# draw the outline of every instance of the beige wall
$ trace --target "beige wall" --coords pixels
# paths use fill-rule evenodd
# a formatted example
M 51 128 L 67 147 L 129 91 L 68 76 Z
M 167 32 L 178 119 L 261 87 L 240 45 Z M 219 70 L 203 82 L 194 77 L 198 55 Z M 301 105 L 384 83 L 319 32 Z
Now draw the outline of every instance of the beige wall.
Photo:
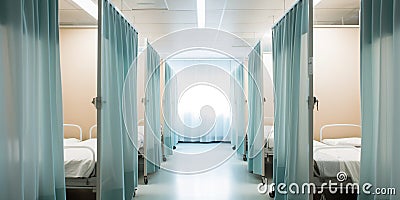
M 314 28 L 314 58 L 315 62 L 314 69 L 314 92 L 320 101 L 319 110 L 314 112 L 314 138 L 319 140 L 319 133 L 320 127 L 326 124 L 339 123 L 345 123 L 360 124 L 360 43 L 359 28 Z M 339 137 L 360 136 L 360 131 L 356 128 L 331 128 L 326 131 L 328 137 Z
M 137 74 L 138 72 L 137 79 L 137 102 L 138 116 L 138 120 L 143 120 L 144 118 L 145 107 L 143 101 L 142 103 L 142 99 L 144 99 L 145 95 L 145 85 L 146 73 L 145 75 L 146 69 L 146 63 L 147 57 L 146 59 L 147 53 L 145 49 L 143 52 L 139 52 L 138 57 L 138 67 Z M 144 122 L 141 122 L 140 125 L 144 125 Z
M 266 102 L 264 102 L 264 125 L 273 125 L 274 121 L 274 101 L 273 84 L 272 75 L 273 77 L 272 70 L 272 64 L 273 66 L 272 59 L 272 52 L 268 52 L 270 53 L 263 53 L 262 60 L 263 58 L 263 77 L 264 83 L 263 82 L 264 95 L 265 99 L 266 97 Z
M 60 29 L 60 56 L 62 79 L 63 108 L 64 116 L 64 123 L 69 123 L 76 124 L 82 127 L 83 131 L 83 138 L 85 139 L 89 137 L 89 128 L 96 123 L 96 110 L 91 103 L 91 99 L 96 96 L 97 64 L 97 29 Z M 73 129 L 67 128 L 65 130 L 65 136 L 69 137 L 76 133 Z

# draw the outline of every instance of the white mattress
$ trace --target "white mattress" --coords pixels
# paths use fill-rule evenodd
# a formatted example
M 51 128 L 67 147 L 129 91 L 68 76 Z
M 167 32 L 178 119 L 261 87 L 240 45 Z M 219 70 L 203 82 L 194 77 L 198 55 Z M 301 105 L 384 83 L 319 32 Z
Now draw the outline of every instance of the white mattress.
M 273 126 L 264 126 L 264 143 L 266 144 L 266 148 L 272 149 L 274 146 L 274 133 Z
M 69 178 L 88 177 L 92 174 L 95 167 L 97 155 L 97 139 L 90 139 L 80 142 L 70 143 L 64 146 L 64 157 L 65 177 Z
M 340 172 L 346 172 L 347 176 L 352 178 L 353 182 L 358 183 L 360 175 L 360 161 L 361 149 L 350 146 L 331 146 L 315 141 L 314 142 L 314 160 L 317 165 L 320 177 L 335 177 Z

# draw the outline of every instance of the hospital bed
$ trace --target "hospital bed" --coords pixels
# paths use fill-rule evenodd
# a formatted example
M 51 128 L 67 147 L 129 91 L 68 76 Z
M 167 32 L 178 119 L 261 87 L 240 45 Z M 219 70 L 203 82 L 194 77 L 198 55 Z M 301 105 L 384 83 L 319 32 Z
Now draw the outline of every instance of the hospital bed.
M 264 131 L 263 129 L 264 139 L 264 154 L 267 159 L 269 156 L 273 156 L 274 137 L 273 126 L 274 125 L 264 125 Z M 247 161 L 248 142 L 248 138 L 246 133 L 244 141 L 244 146 L 245 152 L 243 156 L 243 161 Z M 265 116 L 264 121 L 267 119 L 272 119 L 272 120 L 274 119 L 270 117 L 266 117 Z M 233 150 L 235 150 L 234 147 Z
M 64 139 L 64 163 L 66 182 L 66 188 L 71 189 L 96 189 L 96 174 L 97 148 L 97 140 L 94 136 L 94 129 L 97 128 L 97 125 L 93 125 L 89 131 L 89 139 L 84 141 L 73 138 Z M 143 153 L 144 136 L 143 132 L 138 131 L 138 143 L 139 155 Z M 82 138 L 82 132 L 81 128 L 77 125 L 73 125 L 67 124 L 66 127 L 75 127 L 79 129 L 80 133 L 80 138 Z
M 322 178 L 330 178 L 337 179 L 337 174 L 340 172 L 344 172 L 351 181 L 357 183 L 359 182 L 360 167 L 361 145 L 361 138 L 359 137 L 344 138 L 328 139 L 324 139 L 323 135 L 326 128 L 333 127 L 352 127 L 361 128 L 361 125 L 349 124 L 329 124 L 321 127 L 320 132 L 320 141 L 314 141 L 313 154 L 314 152 L 314 176 Z
M 63 124 L 64 129 L 65 128 L 68 127 L 78 129 L 79 131 L 79 139 L 78 139 L 74 137 L 70 138 L 65 138 L 64 136 L 64 145 L 66 144 L 68 144 L 66 145 L 71 144 L 82 141 L 83 133 L 82 134 L 82 129 L 79 125 L 73 124 Z
M 325 180 L 338 179 L 338 174 L 341 173 L 347 177 L 344 179 L 348 179 L 355 183 L 359 182 L 360 167 L 360 163 L 361 149 L 353 146 L 334 146 L 314 141 L 313 153 L 314 163 L 314 176 Z
M 270 158 L 268 157 L 273 156 L 274 140 L 274 127 L 272 126 L 264 126 L 264 152 L 265 158 Z
M 348 138 L 326 139 L 325 140 L 323 135 L 326 128 L 333 127 L 356 127 L 361 128 L 361 125 L 349 124 L 327 124 L 329 125 L 322 126 L 320 130 L 320 141 L 313 140 L 313 158 L 314 162 L 313 169 L 313 181 L 318 188 L 323 183 L 327 183 L 330 181 L 338 183 L 344 183 L 343 186 L 347 183 L 358 183 L 360 176 L 360 168 L 361 146 L 361 138 Z M 274 192 L 270 193 L 271 198 L 274 196 Z
M 138 132 L 138 148 L 137 146 L 139 154 L 139 155 L 143 156 L 144 154 L 144 125 L 142 125 L 140 124 L 144 122 L 144 121 L 145 120 L 141 119 L 137 122 Z
M 95 172 L 97 156 L 97 141 L 92 139 L 82 141 L 82 130 L 79 125 L 71 124 L 64 124 L 64 127 L 73 127 L 79 129 L 80 135 L 80 139 L 70 138 L 64 138 L 64 159 L 65 179 L 66 189 L 96 189 L 96 179 Z
M 144 144 L 144 127 L 138 125 L 138 138 L 137 145 L 139 146 L 135 147 L 138 151 L 138 155 L 141 156 L 145 155 L 144 154 L 144 148 L 143 150 Z M 96 140 L 96 139 L 93 135 L 93 131 L 96 127 L 97 129 L 97 125 L 94 125 L 90 128 L 89 133 L 89 140 Z M 138 123 L 139 125 L 139 122 Z
M 138 151 L 138 165 L 140 169 L 143 165 L 144 177 L 144 183 L 147 184 L 148 184 L 148 176 L 146 168 L 145 155 L 145 140 L 144 125 L 142 125 L 144 121 L 144 119 L 140 119 L 137 123 L 138 131 L 138 138 L 137 145 L 139 146 L 135 147 Z M 90 139 L 88 140 L 95 140 L 97 139 L 93 138 L 93 129 L 97 127 L 97 125 L 93 125 L 90 129 Z M 166 157 L 164 153 L 164 148 L 162 148 L 162 151 L 163 161 L 166 161 Z M 163 140 L 162 127 L 161 130 L 161 137 L 162 147 L 164 146 L 163 144 Z

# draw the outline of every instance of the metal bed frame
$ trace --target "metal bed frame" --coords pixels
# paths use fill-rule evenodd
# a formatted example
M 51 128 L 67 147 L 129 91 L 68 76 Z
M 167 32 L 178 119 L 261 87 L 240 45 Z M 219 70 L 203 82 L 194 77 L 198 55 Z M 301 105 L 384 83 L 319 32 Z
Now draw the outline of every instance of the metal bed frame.
M 329 124 L 322 126 L 320 130 L 320 142 L 324 143 L 323 142 L 323 130 L 330 127 L 356 127 L 361 128 L 361 126 L 356 124 Z
M 65 180 L 65 184 L 67 189 L 91 189 L 94 191 L 96 190 L 96 186 L 97 182 L 95 174 L 96 174 L 96 167 L 95 167 L 93 172 L 93 176 L 88 177 L 76 178 L 70 178 L 66 177 Z M 65 148 L 63 149 L 74 149 L 72 148 L 79 149 L 86 149 L 90 151 L 92 155 L 92 159 L 96 161 L 96 155 L 93 149 L 89 147 L 76 145 L 72 146 L 67 145 L 63 147 Z M 75 124 L 64 124 L 64 127 L 73 127 L 79 129 L 80 135 L 80 141 L 82 141 L 82 130 L 80 126 Z M 93 128 L 93 125 L 90 130 L 91 132 Z M 91 137 L 91 133 L 90 131 L 90 135 Z
M 79 125 L 73 124 L 63 124 L 64 129 L 66 127 L 70 127 L 77 128 L 79 131 L 80 136 L 79 139 L 81 142 L 83 137 L 82 129 Z

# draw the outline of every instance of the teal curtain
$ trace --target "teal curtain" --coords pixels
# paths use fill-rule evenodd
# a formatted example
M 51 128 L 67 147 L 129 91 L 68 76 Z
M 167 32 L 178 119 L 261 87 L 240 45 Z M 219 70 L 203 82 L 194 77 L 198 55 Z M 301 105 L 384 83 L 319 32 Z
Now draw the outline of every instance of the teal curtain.
M 244 77 L 243 68 L 245 67 L 241 64 L 234 68 L 232 75 L 234 80 L 233 91 L 232 106 L 233 104 L 233 116 L 234 114 L 232 125 L 233 123 L 232 130 L 233 128 L 232 139 L 232 143 L 236 148 L 237 154 L 241 156 L 245 154 L 244 144 L 245 132 L 245 110 L 246 102 L 245 104 L 244 83 Z
M 111 3 L 107 0 L 102 0 L 102 9 L 101 58 L 101 92 L 103 104 L 101 112 L 100 135 L 101 133 L 100 148 L 100 178 L 101 199 L 131 199 L 138 182 L 137 177 L 137 152 L 133 142 L 137 140 L 136 96 L 135 92 L 123 95 L 124 83 L 126 79 L 127 81 L 124 87 L 136 92 L 136 87 L 135 60 L 137 56 L 138 42 L 138 34 L 132 27 L 119 13 Z M 128 70 L 133 66 L 133 77 L 127 78 Z M 124 115 L 133 118 L 125 125 L 124 120 Z M 126 104 L 124 109 L 124 100 L 131 100 L 130 104 Z
M 309 87 L 308 82 L 308 67 L 307 63 L 308 52 L 308 0 L 300 0 L 284 17 L 273 29 L 273 70 L 274 76 L 275 102 L 274 106 L 275 110 L 274 115 L 274 149 L 273 172 L 273 178 L 276 185 L 283 183 L 288 186 L 292 183 L 296 183 L 300 185 L 309 182 L 309 158 L 309 144 L 308 137 L 309 133 L 308 122 L 308 91 Z M 286 195 L 276 192 L 276 199 L 308 199 L 308 194 L 299 195 L 291 194 Z
M 173 70 L 169 65 L 166 61 L 164 67 L 165 71 L 164 76 L 164 83 L 165 89 L 164 87 L 163 108 L 163 116 L 164 120 L 163 127 L 164 142 L 165 148 L 165 154 L 168 155 L 172 155 L 172 150 L 174 145 L 175 146 L 178 142 L 178 136 L 174 131 L 171 123 L 170 123 L 173 117 L 172 106 L 172 104 L 175 88 L 174 80 L 172 80 L 173 74 Z
M 0 193 L 1 199 L 65 199 L 65 186 L 63 156 L 63 123 L 59 50 L 58 3 L 52 0 L 6 0 L 1 2 L 0 11 L 0 136 Z
M 256 174 L 263 175 L 263 161 L 264 157 L 263 153 L 263 141 L 264 141 L 263 124 L 263 70 L 261 50 L 261 46 L 260 41 L 254 48 L 252 52 L 249 54 L 248 63 L 248 105 L 249 109 L 248 114 L 249 118 L 248 129 L 248 170 Z
M 161 151 L 160 112 L 160 71 L 160 57 L 150 44 L 147 44 L 147 49 L 146 58 L 147 63 L 146 68 L 145 95 L 145 101 L 146 99 L 145 108 L 145 154 L 147 161 L 147 173 L 153 173 L 157 171 L 160 165 L 161 158 L 162 156 Z
M 236 77 L 235 78 L 236 67 L 232 67 L 230 70 L 230 84 L 229 99 L 231 106 L 232 111 L 232 115 L 235 116 L 236 110 L 235 95 L 235 91 Z M 231 126 L 229 130 L 231 138 L 230 142 L 232 146 L 236 148 L 237 138 L 237 129 L 236 124 L 237 122 L 238 121 L 233 118 L 232 117 L 232 122 Z
M 393 188 L 400 189 L 400 176 L 398 170 L 400 167 L 400 158 L 398 154 L 400 147 L 398 143 L 400 139 L 399 129 L 398 125 L 400 121 L 400 78 L 399 80 L 400 72 L 400 0 L 363 0 L 361 7 L 361 94 L 362 128 L 362 144 L 361 165 L 360 184 L 370 183 L 372 187 L 369 191 L 374 192 L 376 188 Z M 365 193 L 361 193 L 359 199 L 398 199 L 398 195 L 388 195 L 384 196 L 380 195 L 369 195 Z

